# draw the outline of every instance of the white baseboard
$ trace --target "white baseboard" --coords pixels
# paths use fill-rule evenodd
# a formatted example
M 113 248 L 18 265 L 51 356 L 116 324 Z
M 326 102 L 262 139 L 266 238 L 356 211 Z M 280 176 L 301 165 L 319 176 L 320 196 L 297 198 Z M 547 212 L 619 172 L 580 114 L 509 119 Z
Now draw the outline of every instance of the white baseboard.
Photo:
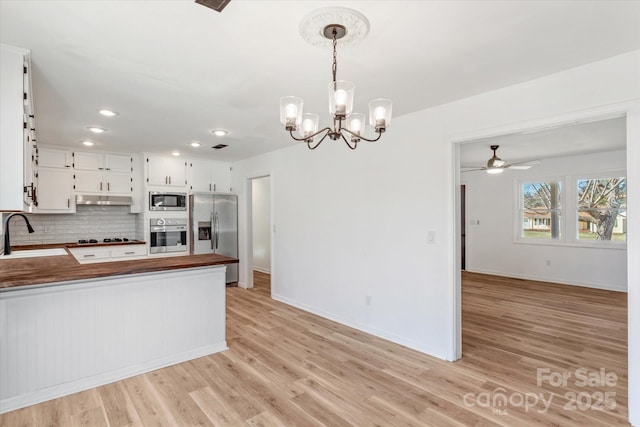
M 414 341 L 395 334 L 373 328 L 368 325 L 323 310 L 276 294 L 272 292 L 272 299 L 279 301 L 297 308 L 344 325 L 392 342 L 429 355 L 444 360 L 449 360 L 438 354 L 432 350 Z
M 520 279 L 546 282 L 567 285 L 592 288 L 612 291 L 627 292 L 627 288 L 613 285 L 591 282 L 582 282 L 578 283 L 560 280 L 550 277 L 522 274 L 516 274 L 480 269 L 472 269 L 468 268 L 464 271 L 475 273 L 493 275 L 503 277 L 508 277 Z
M 255 270 L 262 273 L 269 274 L 270 274 L 270 269 L 266 268 L 259 267 L 257 266 L 253 266 L 253 270 Z
M 113 371 L 42 389 L 26 394 L 5 399 L 0 401 L 0 414 L 8 412 L 64 396 L 93 388 L 162 368 L 223 351 L 228 349 L 225 341 L 220 343 L 211 345 L 158 359 L 142 364 Z

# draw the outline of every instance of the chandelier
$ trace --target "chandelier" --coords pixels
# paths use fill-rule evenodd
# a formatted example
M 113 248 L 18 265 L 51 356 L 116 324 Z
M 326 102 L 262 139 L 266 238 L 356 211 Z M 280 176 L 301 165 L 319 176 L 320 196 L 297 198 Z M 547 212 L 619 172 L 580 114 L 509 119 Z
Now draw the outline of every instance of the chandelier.
M 333 126 L 318 130 L 319 124 L 319 115 L 311 113 L 303 113 L 303 99 L 296 96 L 288 96 L 280 98 L 280 121 L 293 139 L 297 141 L 305 142 L 310 150 L 316 149 L 328 136 L 332 141 L 342 139 L 350 149 L 355 150 L 361 140 L 372 142 L 379 140 L 391 122 L 392 102 L 387 99 L 375 99 L 369 103 L 369 124 L 378 135 L 372 139 L 364 137 L 366 123 L 365 114 L 352 112 L 353 106 L 355 85 L 349 81 L 336 80 L 337 68 L 337 41 L 348 34 L 347 26 L 337 23 L 325 25 L 321 32 L 323 37 L 332 41 L 333 51 L 332 74 L 332 81 L 329 85 L 329 111 L 332 116 Z M 347 11 L 360 17 L 366 21 L 365 17 L 350 9 L 340 8 L 343 12 Z M 319 141 L 313 142 L 317 136 Z M 293 133 L 297 131 L 298 137 Z

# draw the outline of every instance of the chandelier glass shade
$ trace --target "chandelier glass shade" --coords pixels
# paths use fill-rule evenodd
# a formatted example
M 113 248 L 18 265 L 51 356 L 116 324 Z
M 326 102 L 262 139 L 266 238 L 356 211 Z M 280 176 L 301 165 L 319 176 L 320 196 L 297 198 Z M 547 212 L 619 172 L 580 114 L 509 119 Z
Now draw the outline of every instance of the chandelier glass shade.
M 328 87 L 329 111 L 332 117 L 333 126 L 319 129 L 319 115 L 303 112 L 303 99 L 295 96 L 285 96 L 280 99 L 280 120 L 285 129 L 294 140 L 307 143 L 309 149 L 315 149 L 328 137 L 333 140 L 342 139 L 350 149 L 355 149 L 361 140 L 372 142 L 379 140 L 390 124 L 392 112 L 392 102 L 387 99 L 377 99 L 370 102 L 369 107 L 368 124 L 377 132 L 377 137 L 371 139 L 364 137 L 367 121 L 364 114 L 353 112 L 355 85 L 349 81 L 336 80 L 337 68 L 337 40 L 347 35 L 347 29 L 341 24 L 330 24 L 325 27 L 323 33 L 324 37 L 331 39 L 333 43 L 332 81 Z M 318 141 L 314 142 L 317 137 Z

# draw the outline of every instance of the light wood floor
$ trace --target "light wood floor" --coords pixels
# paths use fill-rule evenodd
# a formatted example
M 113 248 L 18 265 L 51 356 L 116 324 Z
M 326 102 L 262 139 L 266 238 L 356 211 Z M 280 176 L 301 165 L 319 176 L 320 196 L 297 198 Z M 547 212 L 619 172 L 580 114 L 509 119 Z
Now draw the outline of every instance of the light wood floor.
M 224 426 L 494 426 L 525 426 L 532 425 L 589 426 L 627 425 L 626 294 L 463 273 L 463 358 L 455 363 L 445 362 L 299 310 L 270 299 L 269 276 L 255 272 L 255 289 L 227 288 L 227 337 L 229 350 L 0 416 L 1 426 Z M 536 385 L 536 368 L 546 368 L 553 372 L 573 372 L 578 368 L 616 372 L 618 379 L 615 386 L 577 387 L 572 377 L 566 386 Z M 563 409 L 568 402 L 565 393 L 615 392 L 616 409 L 609 411 Z M 553 395 L 550 409 L 543 413 L 543 403 L 526 410 L 519 397 L 542 393 L 547 401 Z M 483 396 L 493 396 L 502 392 L 512 400 L 505 406 L 483 407 Z

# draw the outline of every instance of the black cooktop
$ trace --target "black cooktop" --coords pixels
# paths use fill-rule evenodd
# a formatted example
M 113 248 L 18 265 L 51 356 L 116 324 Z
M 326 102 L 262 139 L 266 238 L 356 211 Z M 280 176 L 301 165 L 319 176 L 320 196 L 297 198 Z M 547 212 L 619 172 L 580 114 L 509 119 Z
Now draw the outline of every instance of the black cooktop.
M 100 242 L 103 243 L 119 243 L 128 242 L 131 240 L 127 238 L 105 238 Z M 95 244 L 99 243 L 97 239 L 80 239 L 79 241 L 78 239 L 78 244 Z

